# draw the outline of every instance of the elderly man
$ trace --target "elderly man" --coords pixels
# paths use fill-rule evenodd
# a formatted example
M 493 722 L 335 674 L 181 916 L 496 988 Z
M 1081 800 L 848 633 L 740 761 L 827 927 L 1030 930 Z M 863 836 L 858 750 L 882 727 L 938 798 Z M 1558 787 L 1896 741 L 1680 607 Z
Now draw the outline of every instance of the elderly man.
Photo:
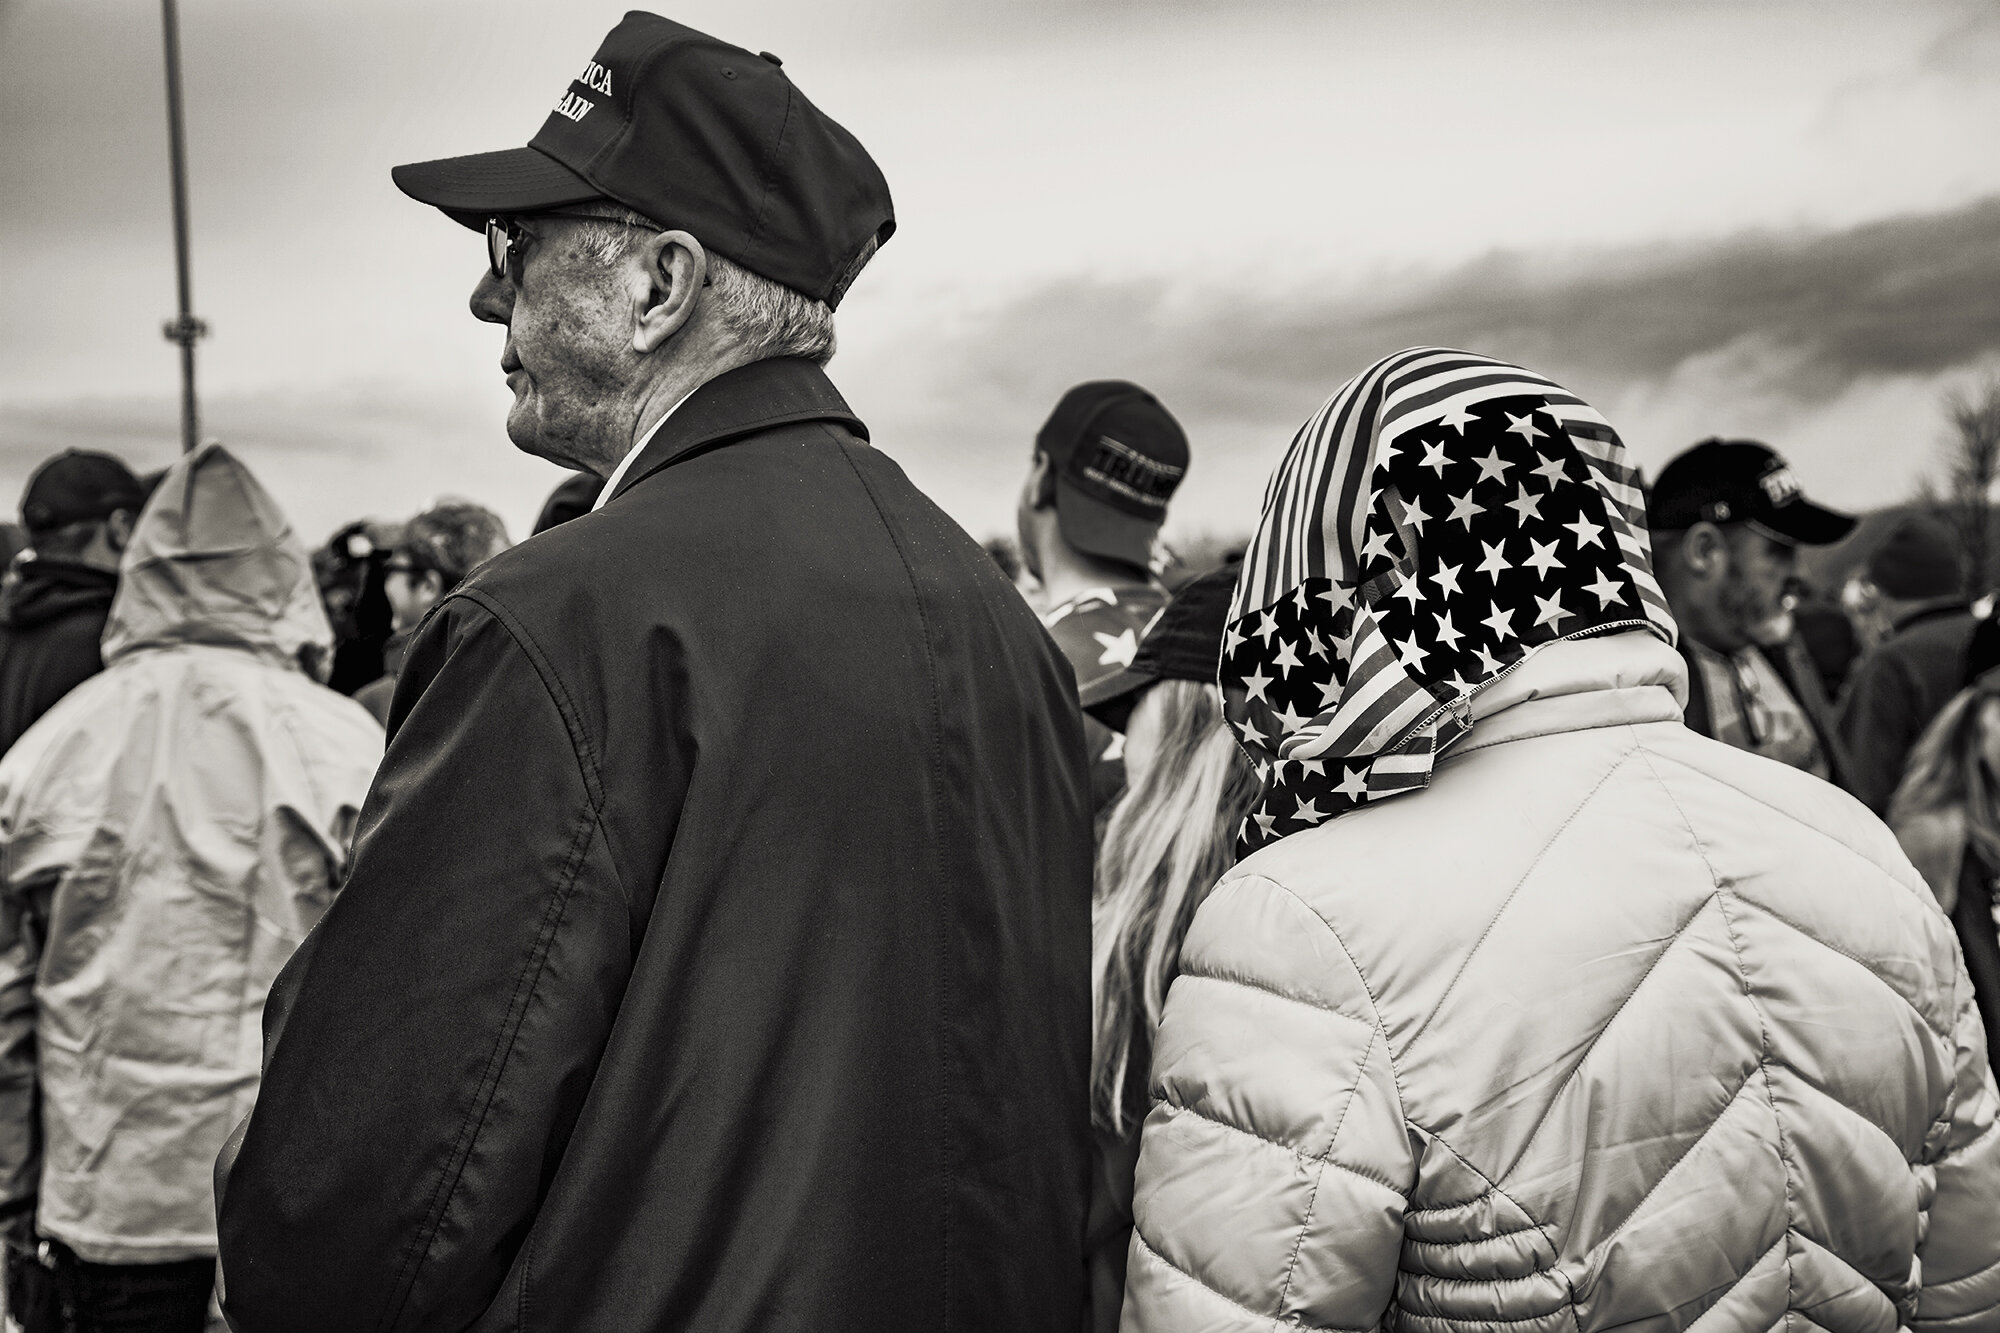
M 795 90 L 773 56 L 754 55 L 655 16 L 633 12 L 611 32 L 529 148 L 398 169 L 405 191 L 489 232 L 491 269 L 474 288 L 473 313 L 505 328 L 511 437 L 522 449 L 608 478 L 598 509 L 492 559 L 434 608 L 414 638 L 390 714 L 391 741 L 342 896 L 282 977 L 269 1007 L 266 1081 L 235 1158 L 218 1165 L 225 1307 L 238 1330 L 1071 1330 L 1081 1318 L 1087 1137 L 1089 851 L 1085 758 L 1069 669 L 991 560 L 881 455 L 818 367 L 833 351 L 832 307 L 892 224 L 886 185 L 863 148 Z

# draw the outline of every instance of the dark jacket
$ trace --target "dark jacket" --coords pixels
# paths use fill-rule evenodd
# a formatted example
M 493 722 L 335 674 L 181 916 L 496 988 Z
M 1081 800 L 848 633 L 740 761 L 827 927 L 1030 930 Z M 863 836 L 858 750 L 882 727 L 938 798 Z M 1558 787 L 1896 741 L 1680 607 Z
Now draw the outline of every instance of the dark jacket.
M 363 818 L 350 882 L 277 983 L 267 1013 L 268 1069 L 237 1157 L 218 1166 L 226 1307 L 238 1330 L 759 1330 L 1074 1330 L 1084 1302 L 1081 1231 L 1086 1197 L 1090 834 L 1081 730 L 1069 668 L 988 556 L 884 458 L 816 367 L 783 359 L 741 368 L 702 387 L 661 428 L 608 505 L 494 558 L 431 612 L 413 643 L 392 710 L 390 748 Z
M 41 716 L 74 687 L 103 669 L 100 642 L 118 581 L 116 572 L 67 561 L 34 558 L 23 561 L 0 595 L 0 753 L 4 753 Z
M 1790 639 L 1781 647 L 1760 647 L 1754 650 L 1762 654 L 1790 690 L 1811 725 L 1827 763 L 1832 782 L 1851 791 L 1850 765 L 1834 723 L 1832 706 L 1826 698 L 1813 663 L 1798 639 Z M 1699 734 L 1715 738 L 1715 730 L 1704 675 L 1692 655 L 1684 632 L 1679 646 L 1688 673 L 1688 698 L 1684 711 L 1684 723 Z
M 1838 717 L 1839 731 L 1850 760 L 1851 792 L 1878 814 L 1883 814 L 1903 776 L 1907 755 L 1929 723 L 1961 687 L 1969 643 L 1977 623 L 1965 602 L 1954 601 L 1914 611 L 1896 624 L 1893 634 L 1855 664 Z

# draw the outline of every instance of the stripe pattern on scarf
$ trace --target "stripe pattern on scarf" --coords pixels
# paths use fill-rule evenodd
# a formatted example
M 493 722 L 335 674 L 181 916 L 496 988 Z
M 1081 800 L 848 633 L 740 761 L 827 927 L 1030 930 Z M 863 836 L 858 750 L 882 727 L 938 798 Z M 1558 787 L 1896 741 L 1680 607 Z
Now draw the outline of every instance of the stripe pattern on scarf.
M 1582 400 L 1542 376 L 1474 353 L 1420 347 L 1386 358 L 1344 386 L 1299 430 L 1266 488 L 1262 520 L 1237 585 L 1219 671 L 1229 721 L 1257 765 L 1265 788 L 1239 833 L 1241 854 L 1375 800 L 1426 786 L 1437 754 L 1468 730 L 1471 696 L 1547 642 L 1642 627 L 1673 643 L 1675 627 L 1651 566 L 1640 479 L 1611 426 Z

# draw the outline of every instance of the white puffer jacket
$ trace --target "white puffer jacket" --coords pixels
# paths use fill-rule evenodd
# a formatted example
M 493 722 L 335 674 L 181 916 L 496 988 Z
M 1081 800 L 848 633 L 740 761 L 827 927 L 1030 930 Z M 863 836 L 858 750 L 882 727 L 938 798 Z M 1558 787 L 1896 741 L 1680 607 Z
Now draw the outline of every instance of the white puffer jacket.
M 1479 696 L 1472 733 L 1439 764 L 1430 789 L 1371 806 L 1263 849 L 1225 877 L 1195 918 L 1160 1031 L 1138 1178 L 1125 1331 L 1313 1329 L 1566 1333 L 1617 1326 L 1847 1333 L 2000 1328 L 2000 1134 L 1981 1030 L 1950 926 L 1886 829 L 1859 804 L 1824 782 L 1693 734 L 1679 722 L 1680 658 L 1648 635 L 1552 645 Z

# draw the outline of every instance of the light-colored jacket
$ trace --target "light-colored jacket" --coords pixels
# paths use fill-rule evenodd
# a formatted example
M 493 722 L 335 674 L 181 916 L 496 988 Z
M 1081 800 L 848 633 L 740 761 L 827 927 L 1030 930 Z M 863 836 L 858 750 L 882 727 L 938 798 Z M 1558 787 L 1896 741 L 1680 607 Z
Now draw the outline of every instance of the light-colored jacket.
M 1832 785 L 1691 733 L 1678 718 L 1684 671 L 1675 652 L 1645 635 L 1553 645 L 1478 696 L 1473 731 L 1439 763 L 1430 789 L 1370 806 L 1262 849 L 1223 879 L 1194 920 L 1155 1049 L 1154 1109 L 1144 1129 L 1123 1329 L 1128 1333 L 1308 1329 L 1569 1333 L 1614 1327 L 1847 1333 L 2000 1328 L 2000 1135 L 1984 1040 L 1950 925 L 1883 825 Z
M 216 1253 L 211 1167 L 225 1137 L 252 1105 L 261 1062 L 261 1011 L 272 978 L 332 898 L 383 737 L 365 710 L 310 680 L 296 666 L 299 648 L 331 639 L 304 549 L 269 498 L 228 452 L 211 445 L 171 469 L 137 523 L 104 639 L 107 668 L 51 709 L 0 761 L 0 1188 L 10 1203 L 38 1195 L 38 1228 L 94 1262 L 161 1262 Z

